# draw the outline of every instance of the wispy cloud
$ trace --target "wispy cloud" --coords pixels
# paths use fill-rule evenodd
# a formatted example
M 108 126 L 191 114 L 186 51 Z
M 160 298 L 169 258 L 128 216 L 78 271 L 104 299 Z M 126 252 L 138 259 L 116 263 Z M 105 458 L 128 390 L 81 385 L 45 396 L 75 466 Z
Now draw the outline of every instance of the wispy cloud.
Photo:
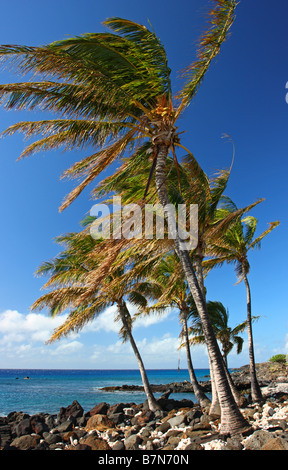
M 123 343 L 117 335 L 120 325 L 114 321 L 118 311 L 116 306 L 112 306 L 91 323 L 85 326 L 81 332 L 72 334 L 49 346 L 45 345 L 54 330 L 65 320 L 66 316 L 61 316 L 53 318 L 43 314 L 28 313 L 26 315 L 15 310 L 10 310 L 0 313 L 0 367 L 23 368 L 35 367 L 44 368 L 63 368 L 67 367 L 78 368 L 138 368 L 137 362 L 129 342 Z M 136 341 L 146 368 L 177 368 L 180 355 L 182 367 L 186 367 L 185 350 L 179 351 L 178 329 L 175 333 L 168 333 L 164 323 L 172 312 L 168 310 L 164 315 L 157 315 L 138 317 L 133 326 Z M 207 362 L 207 355 L 204 347 L 193 348 L 193 354 L 196 362 L 204 367 Z M 128 305 L 132 315 L 137 311 L 132 305 Z M 162 322 L 161 331 L 152 328 Z
M 118 314 L 116 305 L 113 305 L 108 308 L 94 320 L 83 328 L 83 333 L 88 332 L 95 331 L 93 332 L 101 331 L 118 333 L 121 327 L 121 322 L 116 322 L 115 320 Z M 167 309 L 164 314 L 158 315 L 157 314 L 141 315 L 137 316 L 133 324 L 133 329 L 146 328 L 151 326 L 162 322 L 166 320 L 171 313 L 173 309 Z M 130 303 L 126 303 L 131 316 L 134 316 L 138 309 Z
M 26 341 L 35 342 L 39 341 L 43 342 L 49 339 L 50 336 L 54 329 L 62 323 L 66 317 L 62 316 L 52 318 L 41 314 L 29 313 L 26 315 L 14 310 L 6 310 L 0 314 L 0 344 L 5 344 Z
M 63 323 L 67 316 L 63 315 L 52 318 L 42 313 L 21 313 L 16 310 L 6 310 L 0 314 L 0 368 L 15 367 L 65 367 L 69 358 L 76 367 L 89 367 L 97 362 L 97 368 L 106 367 L 138 367 L 129 343 L 123 344 L 120 340 L 112 343 L 119 331 L 121 325 L 115 321 L 117 314 L 117 309 L 115 305 L 110 307 L 97 318 L 87 325 L 78 334 L 74 333 L 49 346 L 44 344 L 50 337 L 54 329 Z M 148 328 L 166 319 L 171 312 L 167 311 L 162 317 L 155 315 L 142 317 L 138 317 L 133 326 L 135 331 Z M 86 338 L 91 337 L 91 333 L 95 333 L 95 344 L 101 333 L 108 334 L 103 345 L 90 346 Z M 137 311 L 130 303 L 128 307 L 132 315 Z M 157 348 L 152 341 L 150 350 L 154 352 Z M 167 350 L 172 347 L 166 339 Z M 164 352 L 165 350 L 163 342 L 161 346 Z

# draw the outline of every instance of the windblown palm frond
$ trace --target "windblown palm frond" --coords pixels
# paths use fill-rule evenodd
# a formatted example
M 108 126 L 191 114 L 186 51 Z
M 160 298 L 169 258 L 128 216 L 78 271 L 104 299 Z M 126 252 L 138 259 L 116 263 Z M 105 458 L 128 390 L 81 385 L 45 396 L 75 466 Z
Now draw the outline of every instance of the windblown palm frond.
M 252 238 L 249 238 L 250 243 L 248 249 L 252 249 L 256 248 L 260 249 L 261 245 L 261 242 L 265 237 L 267 235 L 275 228 L 280 224 L 280 221 L 276 221 L 274 222 L 270 222 L 269 224 L 269 228 L 266 230 L 260 235 L 253 240 L 250 239 Z
M 186 69 L 185 74 L 187 81 L 179 95 L 183 99 L 180 108 L 188 105 L 197 92 L 202 81 L 213 59 L 219 54 L 221 45 L 225 40 L 232 25 L 234 20 L 235 9 L 237 5 L 236 0 L 213 0 L 215 5 L 209 12 L 209 19 L 210 29 L 204 33 L 200 39 L 199 48 L 196 61 Z
M 49 291 L 34 302 L 31 310 L 41 310 L 45 308 L 51 315 L 68 314 L 67 319 L 53 334 L 50 341 L 56 340 L 72 331 L 78 331 L 88 322 L 93 320 L 109 306 L 121 302 L 125 295 L 131 303 L 139 308 L 145 308 L 147 304 L 147 296 L 151 295 L 151 284 L 145 280 L 145 274 L 163 255 L 163 247 L 157 255 L 154 246 L 155 241 L 139 240 L 139 246 L 130 250 L 131 240 L 120 240 L 120 245 L 114 245 L 114 240 L 95 239 L 90 235 L 89 227 L 95 219 L 91 218 L 82 232 L 72 232 L 56 238 L 57 243 L 64 246 L 64 250 L 52 260 L 43 263 L 35 274 L 49 276 L 43 288 Z M 120 331 L 120 335 L 125 337 L 125 325 Z M 132 327 L 132 322 L 128 318 L 130 314 L 128 311 L 127 323 Z M 158 288 L 153 286 L 155 296 Z
M 211 258 L 204 261 L 203 264 L 206 272 L 216 266 L 222 266 L 224 262 L 235 264 L 235 270 L 239 283 L 249 271 L 250 267 L 248 260 L 248 253 L 250 249 L 260 248 L 260 244 L 263 239 L 267 235 L 281 223 L 276 221 L 269 224 L 269 228 L 260 235 L 254 239 L 253 239 L 257 226 L 257 219 L 252 216 L 245 216 L 242 220 L 239 218 L 234 220 L 234 221 L 226 231 L 221 238 L 216 241 L 212 241 L 209 247 L 209 251 Z M 257 204 L 263 200 L 260 200 L 246 208 L 245 212 L 250 210 Z M 233 206 L 234 211 L 235 206 Z
M 56 114 L 59 118 L 34 122 L 23 122 L 10 126 L 3 134 L 10 135 L 18 131 L 23 132 L 27 138 L 36 137 L 36 141 L 26 147 L 22 153 L 21 158 L 36 152 L 62 148 L 66 150 L 72 149 L 93 148 L 93 152 L 66 170 L 63 177 L 84 179 L 66 198 L 59 210 L 67 208 L 87 185 L 93 182 L 99 174 L 116 160 L 120 160 L 128 152 L 149 162 L 148 181 L 142 195 L 146 196 L 151 182 L 156 162 L 158 137 L 169 127 L 172 156 L 179 180 L 179 168 L 174 146 L 181 145 L 175 122 L 182 109 L 192 98 L 211 62 L 218 52 L 234 19 L 235 0 L 214 0 L 215 8 L 211 10 L 210 28 L 201 41 L 197 61 L 187 70 L 188 81 L 180 94 L 183 99 L 183 107 L 175 108 L 172 101 L 171 73 L 164 46 L 153 30 L 135 22 L 121 18 L 109 18 L 103 23 L 111 31 L 98 33 L 93 33 L 54 42 L 46 46 L 32 47 L 13 45 L 0 45 L 0 55 L 2 62 L 24 74 L 34 74 L 42 79 L 37 81 L 30 81 L 0 85 L 0 101 L 9 109 L 42 109 Z M 145 141 L 149 146 L 141 153 L 136 153 Z

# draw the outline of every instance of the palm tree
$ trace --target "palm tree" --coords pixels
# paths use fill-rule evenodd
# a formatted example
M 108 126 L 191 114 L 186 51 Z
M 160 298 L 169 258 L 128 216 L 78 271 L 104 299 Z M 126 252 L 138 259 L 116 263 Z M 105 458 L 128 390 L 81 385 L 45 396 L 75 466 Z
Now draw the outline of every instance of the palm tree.
M 193 390 L 197 400 L 201 407 L 206 408 L 210 403 L 210 399 L 206 396 L 198 382 L 192 362 L 188 333 L 187 319 L 189 314 L 190 304 L 194 302 L 185 281 L 179 260 L 175 253 L 165 255 L 146 278 L 150 284 L 150 298 L 157 301 L 151 305 L 146 306 L 140 314 L 160 313 L 172 307 L 179 309 L 179 319 L 182 326 L 182 330 L 180 336 L 184 338 L 187 360 L 188 371 Z
M 248 252 L 253 249 L 260 248 L 262 239 L 270 233 L 273 229 L 279 225 L 280 221 L 270 223 L 269 228 L 260 235 L 253 239 L 257 226 L 257 219 L 251 216 L 247 216 L 241 220 L 240 219 L 231 226 L 221 240 L 216 243 L 212 243 L 209 248 L 212 258 L 204 262 L 205 269 L 209 270 L 216 266 L 220 266 L 224 263 L 235 264 L 235 270 L 239 282 L 244 281 L 246 287 L 247 301 L 247 327 L 249 346 L 249 358 L 252 400 L 256 402 L 262 400 L 262 395 L 256 374 L 254 348 L 253 341 L 252 324 L 251 292 L 248 278 L 248 274 L 250 270 L 250 266 L 248 260 Z M 226 209 L 224 206 L 222 211 L 231 210 L 231 204 L 234 211 L 236 206 L 231 201 L 227 199 Z
M 108 19 L 105 23 L 113 32 L 86 34 L 80 37 L 59 41 L 43 47 L 9 46 L 0 47 L 1 60 L 6 59 L 24 73 L 33 72 L 45 78 L 41 81 L 15 83 L 0 86 L 0 95 L 8 108 L 33 109 L 38 106 L 57 113 L 61 119 L 17 123 L 6 130 L 6 135 L 21 131 L 29 137 L 42 133 L 43 138 L 32 143 L 23 152 L 22 157 L 41 150 L 58 149 L 61 145 L 65 150 L 91 145 L 97 150 L 91 155 L 76 163 L 64 173 L 64 177 L 85 178 L 68 196 L 60 207 L 62 211 L 106 168 L 127 151 L 132 152 L 149 140 L 149 155 L 152 160 L 151 171 L 148 183 L 154 170 L 158 197 L 168 218 L 169 199 L 166 186 L 168 154 L 171 150 L 176 163 L 175 147 L 182 147 L 176 122 L 194 97 L 210 64 L 218 54 L 233 22 L 236 0 L 214 0 L 214 7 L 210 12 L 210 28 L 201 38 L 197 59 L 185 72 L 186 83 L 177 95 L 178 103 L 173 104 L 170 74 L 165 49 L 154 32 L 139 24 L 120 18 Z M 175 241 L 175 250 L 179 258 L 190 290 L 200 315 L 217 386 L 222 415 L 221 430 L 224 434 L 237 432 L 247 425 L 234 400 L 227 381 L 221 355 L 207 311 L 206 305 L 188 252 L 182 249 L 181 241 L 177 229 Z M 110 247 L 117 245 L 117 249 L 107 258 L 104 268 L 108 270 L 124 243 L 117 241 Z M 101 277 L 105 276 L 103 266 Z
M 205 296 L 204 278 L 203 269 L 203 261 L 208 255 L 207 247 L 212 243 L 216 243 L 222 239 L 230 225 L 242 215 L 250 210 L 264 199 L 261 199 L 243 208 L 239 209 L 235 206 L 229 211 L 222 210 L 223 202 L 229 200 L 224 194 L 228 184 L 232 166 L 228 169 L 219 171 L 213 177 L 209 178 L 203 170 L 193 155 L 190 152 L 185 158 L 183 164 L 184 175 L 181 180 L 185 179 L 182 192 L 184 201 L 188 204 L 198 203 L 198 235 L 197 246 L 193 253 L 193 259 L 199 284 L 202 291 L 203 296 Z
M 247 326 L 247 320 L 232 328 L 229 325 L 229 312 L 228 308 L 226 309 L 222 303 L 217 301 L 209 301 L 207 304 L 208 311 L 218 340 L 222 346 L 222 354 L 226 366 L 228 369 L 228 364 L 227 357 L 235 345 L 237 349 L 237 354 L 240 354 L 242 351 L 244 339 L 238 335 L 243 332 Z M 204 342 L 203 332 L 201 335 L 202 326 L 198 324 L 198 326 L 190 327 L 189 332 L 195 336 L 191 339 L 191 343 Z
M 186 201 L 191 204 L 198 203 L 198 241 L 196 249 L 191 251 L 191 256 L 196 268 L 197 277 L 204 299 L 206 295 L 206 290 L 204 285 L 203 260 L 207 254 L 207 247 L 210 239 L 221 239 L 230 224 L 242 214 L 258 204 L 261 200 L 242 209 L 236 209 L 230 213 L 219 210 L 225 190 L 227 186 L 231 170 L 221 170 L 213 178 L 208 177 L 192 154 L 188 153 L 183 164 L 178 165 L 177 172 L 172 166 L 169 171 L 168 191 L 170 201 L 176 206 Z M 136 153 L 135 159 L 137 163 L 138 173 L 135 178 L 133 170 L 134 161 L 126 159 L 124 170 L 118 172 L 102 181 L 94 191 L 95 196 L 99 197 L 108 196 L 114 187 L 127 204 L 132 202 L 135 193 L 143 194 L 148 169 L 147 162 L 143 162 Z M 167 271 L 172 259 L 176 260 L 170 245 L 167 242 L 165 258 L 161 264 L 160 277 L 166 287 L 165 292 L 166 300 L 157 303 L 154 309 L 161 310 L 167 308 L 170 300 L 168 292 L 172 295 L 167 286 L 168 279 L 164 275 L 165 268 Z M 212 403 L 210 407 L 211 414 L 217 414 L 219 409 L 219 402 L 215 385 L 211 361 L 209 361 L 212 387 Z M 183 288 L 185 283 L 181 274 L 181 264 L 175 260 L 170 275 L 174 269 L 172 278 L 176 284 L 172 286 L 172 290 L 180 282 Z M 194 372 L 190 355 L 190 349 L 187 335 L 186 340 L 186 346 L 188 365 L 190 371 L 190 378 L 193 377 Z M 155 274 L 160 269 L 158 264 L 150 275 L 154 281 L 160 276 Z M 181 315 L 183 326 L 182 333 L 185 329 L 186 315 L 184 315 L 185 307 Z M 196 391 L 199 387 L 194 376 L 193 380 Z M 149 198 L 155 202 L 155 193 Z M 200 399 L 200 390 L 194 394 Z M 193 299 L 191 308 L 196 309 Z M 202 396 L 201 400 L 204 404 L 206 398 Z M 178 186 L 180 178 L 181 193 Z M 170 263 L 167 263 L 167 252 Z M 178 304 L 181 311 L 181 300 Z M 188 301 L 191 302 L 191 295 Z
M 181 195 L 175 187 L 173 197 L 180 202 L 186 202 L 190 204 L 198 203 L 198 237 L 196 249 L 191 253 L 191 257 L 195 266 L 196 275 L 203 298 L 206 300 L 206 291 L 204 283 L 203 261 L 209 254 L 209 246 L 213 243 L 220 243 L 230 225 L 244 213 L 250 210 L 263 200 L 259 200 L 239 210 L 236 206 L 229 211 L 223 210 L 223 201 L 230 199 L 223 195 L 228 184 L 232 166 L 229 169 L 220 171 L 211 178 L 208 177 L 192 154 L 188 153 L 183 162 L 183 170 L 181 174 Z M 212 392 L 212 402 L 210 408 L 210 413 L 214 415 L 219 414 L 219 399 L 216 386 L 213 368 L 213 364 L 209 355 L 209 362 Z M 232 384 L 232 393 L 237 394 Z M 231 388 L 230 376 L 228 374 L 228 379 Z M 233 161 L 235 151 L 233 143 Z
M 142 359 L 132 333 L 132 319 L 124 298 L 126 294 L 129 301 L 138 306 L 145 307 L 147 302 L 143 294 L 146 285 L 131 286 L 124 282 L 123 274 L 124 269 L 117 268 L 108 275 L 103 284 L 98 286 L 97 290 L 79 305 L 78 301 L 86 287 L 87 274 L 95 268 L 95 258 L 90 256 L 96 244 L 101 245 L 101 240 L 95 241 L 89 234 L 85 233 L 72 233 L 56 238 L 57 242 L 65 245 L 66 249 L 51 261 L 43 263 L 37 271 L 38 275 L 47 275 L 51 276 L 44 287 L 49 288 L 50 292 L 43 295 L 31 306 L 32 310 L 40 310 L 47 307 L 52 316 L 68 310 L 69 314 L 65 322 L 55 330 L 49 341 L 52 342 L 68 334 L 72 331 L 78 331 L 83 328 L 86 323 L 95 319 L 110 306 L 116 304 L 118 313 L 114 321 L 119 321 L 122 325 L 119 333 L 124 341 L 129 341 L 137 360 L 144 388 L 147 398 L 149 409 L 153 411 L 161 409 L 152 392 Z M 115 284 L 115 279 L 122 281 Z

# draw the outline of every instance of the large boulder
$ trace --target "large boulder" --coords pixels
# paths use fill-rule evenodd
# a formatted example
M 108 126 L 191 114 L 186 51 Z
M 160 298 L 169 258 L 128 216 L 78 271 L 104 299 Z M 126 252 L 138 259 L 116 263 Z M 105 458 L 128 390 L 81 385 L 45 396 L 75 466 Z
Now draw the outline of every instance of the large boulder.
M 40 414 L 35 414 L 30 418 L 30 422 L 32 430 L 35 433 L 41 435 L 45 432 L 49 431 L 49 428 L 45 421 L 45 416 Z
M 169 423 L 171 427 L 175 427 L 183 425 L 185 421 L 185 415 L 183 414 L 179 414 L 169 419 L 168 422 Z
M 283 451 L 284 450 L 288 450 L 288 442 L 284 439 L 280 437 L 276 437 L 267 441 L 264 445 L 261 450 L 279 450 Z
M 78 402 L 77 400 L 74 400 L 71 405 L 65 408 L 66 407 L 61 407 L 59 413 L 57 417 L 58 421 L 61 423 L 64 421 L 70 420 L 74 422 L 77 420 L 75 419 L 82 417 L 84 413 L 84 411 L 82 407 Z
M 96 433 L 92 433 L 80 439 L 79 444 L 87 446 L 92 450 L 102 450 L 106 451 L 107 450 L 111 450 L 111 448 L 107 442 L 103 439 L 99 437 Z
M 150 410 L 143 410 L 135 415 L 131 420 L 131 424 L 133 425 L 137 425 L 143 426 L 149 422 L 154 420 L 155 418 L 155 413 Z
M 54 433 L 44 432 L 43 434 L 43 438 L 48 445 L 51 445 L 56 444 L 60 442 L 62 442 L 62 438 L 60 434 L 58 433 Z
M 157 432 L 166 433 L 171 427 L 170 423 L 167 421 L 165 421 L 163 422 L 156 427 L 156 430 Z
M 88 414 L 90 417 L 95 415 L 96 414 L 101 414 L 106 415 L 109 408 L 109 404 L 105 402 L 102 402 L 98 404 L 91 409 Z
M 30 418 L 25 418 L 20 421 L 20 422 L 16 424 L 13 430 L 17 437 L 23 436 L 29 434 L 33 432 L 30 420 Z
M 104 431 L 111 428 L 115 428 L 115 426 L 114 422 L 105 415 L 100 414 L 96 414 L 89 418 L 87 423 L 85 427 L 86 432 L 93 430 Z
M 263 430 L 259 429 L 261 430 L 257 430 L 243 441 L 242 440 L 245 449 L 248 450 L 261 450 L 264 445 L 273 438 L 273 437 L 269 431 Z
M 53 429 L 56 425 L 56 415 L 49 415 L 49 414 L 45 416 L 45 423 L 48 427 L 49 431 Z
M 10 447 L 12 448 L 16 448 L 18 450 L 32 450 L 36 448 L 40 441 L 40 436 L 34 435 L 33 436 L 29 435 L 24 435 L 14 439 L 11 443 Z
M 121 413 L 113 413 L 109 414 L 109 420 L 113 422 L 116 426 L 117 425 L 124 422 L 126 419 L 127 421 L 127 417 L 124 413 L 120 412 Z
M 125 450 L 137 450 L 139 449 L 139 445 L 143 442 L 143 439 L 137 434 L 132 434 L 132 435 L 125 439 L 124 442 Z
M 71 420 L 68 420 L 61 422 L 54 430 L 58 432 L 59 433 L 64 433 L 72 430 L 73 428 L 73 422 Z
M 123 441 L 119 440 L 118 440 L 114 443 L 112 443 L 112 450 L 116 451 L 120 451 L 125 450 L 125 447 Z

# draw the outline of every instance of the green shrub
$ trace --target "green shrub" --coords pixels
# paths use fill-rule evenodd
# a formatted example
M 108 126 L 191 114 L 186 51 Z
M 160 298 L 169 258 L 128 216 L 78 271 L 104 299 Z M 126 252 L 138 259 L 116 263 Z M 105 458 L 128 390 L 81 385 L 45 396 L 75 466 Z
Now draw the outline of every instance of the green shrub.
M 286 362 L 286 355 L 284 354 L 279 354 L 272 356 L 269 360 L 269 362 L 273 362 L 285 364 Z

